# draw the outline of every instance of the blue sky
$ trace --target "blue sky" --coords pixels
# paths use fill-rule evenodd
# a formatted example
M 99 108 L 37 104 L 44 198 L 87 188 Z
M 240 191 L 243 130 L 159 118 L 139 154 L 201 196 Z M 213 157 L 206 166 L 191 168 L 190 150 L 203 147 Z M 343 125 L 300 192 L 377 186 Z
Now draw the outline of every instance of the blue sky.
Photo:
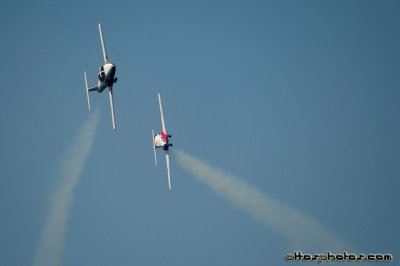
M 63 265 L 285 265 L 284 254 L 292 251 L 286 239 L 267 228 L 195 179 L 171 159 L 171 167 L 173 191 L 169 193 L 163 155 L 159 154 L 159 167 L 155 168 L 151 145 L 151 129 L 161 129 L 156 92 L 161 93 L 166 121 L 174 146 L 230 174 L 237 176 L 266 195 L 313 217 L 332 233 L 365 253 L 390 253 L 398 258 L 400 216 L 398 212 L 400 165 L 399 89 L 400 51 L 399 26 L 400 4 L 395 1 L 287 1 L 147 1 L 143 3 L 132 1 L 65 2 L 61 1 L 19 2 L 7 1 L 2 4 L 3 15 L 0 19 L 2 94 L 0 108 L 1 133 L 0 138 L 0 208 L 2 215 L 0 221 L 0 265 L 31 265 L 49 207 L 50 198 L 60 179 L 58 172 L 62 161 L 81 127 L 89 117 L 85 96 L 83 71 L 87 70 L 89 86 L 96 84 L 97 69 L 103 63 L 97 25 L 101 22 L 110 61 L 116 64 L 118 81 L 114 89 L 117 131 L 113 133 L 107 93 L 91 93 L 92 108 L 101 110 L 98 130 L 78 184 L 73 193 L 74 197 L 67 226 Z

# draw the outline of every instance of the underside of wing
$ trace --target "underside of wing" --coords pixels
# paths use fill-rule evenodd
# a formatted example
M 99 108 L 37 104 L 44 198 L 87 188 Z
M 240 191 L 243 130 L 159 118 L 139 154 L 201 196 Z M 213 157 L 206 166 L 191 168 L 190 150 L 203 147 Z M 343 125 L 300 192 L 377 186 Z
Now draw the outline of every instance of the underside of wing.
M 166 127 L 165 125 L 163 112 L 161 98 L 160 99 L 160 95 L 158 92 L 158 97 L 160 109 L 161 119 L 162 126 L 162 130 L 166 135 Z
M 168 179 L 169 190 L 171 190 L 171 185 L 170 170 L 170 161 L 169 152 L 167 149 L 166 154 L 166 163 L 167 167 Z
M 109 96 L 110 100 L 111 112 L 112 118 L 113 128 L 114 132 L 116 130 L 116 126 L 114 114 L 113 98 L 112 88 L 111 86 L 109 89 Z
M 107 62 L 108 64 L 108 59 L 106 51 L 106 48 L 104 43 L 102 31 L 101 26 L 101 24 L 99 24 L 99 31 L 100 37 L 102 48 L 102 49 L 104 60 L 105 65 Z

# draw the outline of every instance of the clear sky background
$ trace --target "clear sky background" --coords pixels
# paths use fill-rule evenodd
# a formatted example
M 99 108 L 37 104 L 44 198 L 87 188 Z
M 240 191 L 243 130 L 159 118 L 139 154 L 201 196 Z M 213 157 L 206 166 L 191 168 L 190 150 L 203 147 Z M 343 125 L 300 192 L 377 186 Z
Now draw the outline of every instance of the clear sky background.
M 101 22 L 109 59 L 116 64 L 118 81 L 114 88 L 114 95 L 117 131 L 113 133 L 107 92 L 91 94 L 92 108 L 101 110 L 99 125 L 91 150 L 76 188 L 68 222 L 63 265 L 286 265 L 284 254 L 293 251 L 285 238 L 265 227 L 187 173 L 171 157 L 172 192 L 168 191 L 164 154 L 159 153 L 159 167 L 154 166 L 151 130 L 161 130 L 157 94 L 161 92 L 166 122 L 174 146 L 230 174 L 237 176 L 266 195 L 313 217 L 332 233 L 365 253 L 391 253 L 398 262 L 399 244 L 400 112 L 400 3 L 396 1 L 147 1 L 4 1 L 0 21 L 1 74 L 0 135 L 0 265 L 31 265 L 49 208 L 49 203 L 58 181 L 60 164 L 78 132 L 89 116 L 85 94 L 83 71 L 87 70 L 89 87 L 96 84 L 98 67 L 103 64 L 97 24 Z

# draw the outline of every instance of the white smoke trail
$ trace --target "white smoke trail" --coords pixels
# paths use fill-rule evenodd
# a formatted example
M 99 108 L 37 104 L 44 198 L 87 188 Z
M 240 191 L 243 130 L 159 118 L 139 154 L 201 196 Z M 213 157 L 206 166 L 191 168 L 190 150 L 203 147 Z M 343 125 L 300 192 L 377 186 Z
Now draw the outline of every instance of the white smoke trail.
M 99 109 L 92 113 L 87 121 L 80 130 L 73 145 L 70 149 L 67 156 L 61 163 L 60 178 L 60 182 L 51 200 L 50 210 L 45 222 L 44 228 L 41 235 L 34 258 L 33 266 L 53 266 L 62 265 L 62 257 L 65 244 L 66 227 L 69 216 L 70 208 L 73 202 L 73 189 L 77 184 L 84 167 L 86 159 L 89 155 L 94 137 L 96 132 L 99 119 Z
M 242 180 L 236 177 L 230 175 L 220 170 L 216 169 L 178 149 L 175 149 L 175 157 L 180 165 L 200 181 L 208 185 L 219 195 L 227 199 L 235 206 L 245 211 L 249 214 L 256 220 L 271 230 L 281 235 L 289 241 L 291 248 L 298 250 L 305 251 L 324 252 L 328 251 L 335 252 L 350 251 L 355 249 L 347 244 L 324 228 L 319 222 L 310 216 L 274 199 L 268 197 L 256 188 L 252 187 Z

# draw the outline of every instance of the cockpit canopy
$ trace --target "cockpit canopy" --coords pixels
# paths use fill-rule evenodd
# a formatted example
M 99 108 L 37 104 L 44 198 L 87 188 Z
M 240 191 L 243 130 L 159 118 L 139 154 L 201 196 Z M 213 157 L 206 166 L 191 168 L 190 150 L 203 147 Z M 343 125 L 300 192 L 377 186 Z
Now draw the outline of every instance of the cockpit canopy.
M 104 66 L 102 66 L 99 68 L 98 77 L 100 81 L 104 81 L 105 77 Z

